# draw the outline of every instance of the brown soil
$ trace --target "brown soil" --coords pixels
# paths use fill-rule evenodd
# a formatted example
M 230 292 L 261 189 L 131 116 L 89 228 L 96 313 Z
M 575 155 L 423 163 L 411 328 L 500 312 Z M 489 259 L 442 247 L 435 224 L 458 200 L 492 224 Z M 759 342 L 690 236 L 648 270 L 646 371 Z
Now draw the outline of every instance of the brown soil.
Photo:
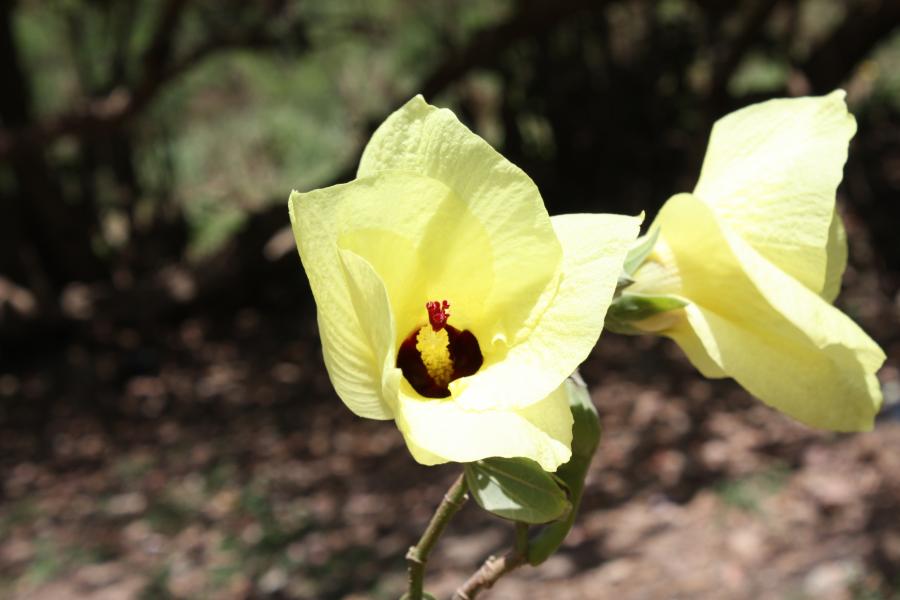
M 413 462 L 392 423 L 357 419 L 339 403 L 323 370 L 310 306 L 289 313 L 248 309 L 135 331 L 96 325 L 88 341 L 67 341 L 37 357 L 24 357 L 0 379 L 0 501 L 0 597 L 20 599 L 231 598 L 398 598 L 404 587 L 404 552 L 420 533 L 458 467 L 426 468 Z M 704 381 L 669 341 L 605 335 L 583 369 L 604 426 L 604 436 L 588 481 L 582 514 L 564 547 L 542 567 L 517 570 L 484 596 L 492 600 L 530 598 L 888 599 L 900 597 L 900 370 L 894 279 L 871 271 L 851 270 L 843 303 L 882 342 L 890 357 L 881 375 L 889 405 L 874 432 L 847 436 L 810 431 L 756 402 L 730 381 Z M 428 566 L 428 589 L 445 598 L 491 553 L 502 552 L 511 540 L 511 527 L 469 503 L 454 519 Z

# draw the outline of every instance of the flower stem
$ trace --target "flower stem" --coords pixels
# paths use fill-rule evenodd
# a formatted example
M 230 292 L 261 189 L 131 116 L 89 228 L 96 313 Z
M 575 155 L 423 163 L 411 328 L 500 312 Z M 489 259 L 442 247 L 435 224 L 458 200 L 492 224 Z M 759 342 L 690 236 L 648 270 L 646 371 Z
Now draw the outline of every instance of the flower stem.
M 528 540 L 528 524 L 516 522 L 514 548 L 501 557 L 490 556 L 482 565 L 454 594 L 453 600 L 474 600 L 480 592 L 490 588 L 504 575 L 524 564 L 527 558 Z
M 528 548 L 528 524 L 526 523 L 517 521 L 515 524 L 515 535 L 514 550 L 523 557 L 527 556 Z
M 408 566 L 408 591 L 403 600 L 423 600 L 423 587 L 424 571 L 428 556 L 452 516 L 460 509 L 467 499 L 467 489 L 464 474 L 460 474 L 448 490 L 434 514 L 425 531 L 416 545 L 411 547 L 406 555 Z

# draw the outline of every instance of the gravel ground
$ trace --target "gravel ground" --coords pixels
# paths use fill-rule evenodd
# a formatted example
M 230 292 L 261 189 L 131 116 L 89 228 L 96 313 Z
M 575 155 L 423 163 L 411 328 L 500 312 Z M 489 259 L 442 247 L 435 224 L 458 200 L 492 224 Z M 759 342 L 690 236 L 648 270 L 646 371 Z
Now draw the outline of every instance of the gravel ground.
M 413 462 L 392 423 L 357 419 L 339 403 L 323 370 L 309 305 L 290 313 L 250 307 L 232 314 L 198 316 L 141 330 L 118 329 L 98 320 L 86 341 L 67 340 L 0 372 L 0 597 L 16 599 L 296 598 L 397 599 L 404 587 L 403 553 L 419 534 L 458 469 L 452 465 L 427 469 Z M 693 598 L 860 600 L 900 598 L 900 344 L 896 274 L 857 264 L 848 272 L 842 305 L 882 342 L 890 358 L 881 375 L 888 405 L 873 433 L 842 435 L 810 431 L 753 400 L 731 381 L 704 381 L 669 341 L 605 335 L 583 369 L 604 426 L 604 436 L 589 478 L 582 514 L 563 548 L 540 568 L 522 568 L 501 581 L 485 598 L 624 599 Z M 445 598 L 491 553 L 503 552 L 511 540 L 511 526 L 488 516 L 471 502 L 455 518 L 428 565 L 428 588 Z

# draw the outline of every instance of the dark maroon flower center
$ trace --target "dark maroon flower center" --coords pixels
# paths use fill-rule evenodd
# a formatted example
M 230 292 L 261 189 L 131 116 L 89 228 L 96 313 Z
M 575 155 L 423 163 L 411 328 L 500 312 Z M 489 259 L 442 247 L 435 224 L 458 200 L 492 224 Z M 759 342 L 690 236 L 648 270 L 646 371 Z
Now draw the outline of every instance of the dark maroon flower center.
M 396 364 L 412 387 L 422 396 L 434 398 L 443 398 L 451 396 L 448 386 L 450 381 L 476 373 L 483 363 L 483 357 L 476 337 L 469 330 L 459 330 L 447 323 L 449 316 L 449 301 L 427 301 L 426 306 L 430 325 L 414 329 L 403 341 L 398 352 Z

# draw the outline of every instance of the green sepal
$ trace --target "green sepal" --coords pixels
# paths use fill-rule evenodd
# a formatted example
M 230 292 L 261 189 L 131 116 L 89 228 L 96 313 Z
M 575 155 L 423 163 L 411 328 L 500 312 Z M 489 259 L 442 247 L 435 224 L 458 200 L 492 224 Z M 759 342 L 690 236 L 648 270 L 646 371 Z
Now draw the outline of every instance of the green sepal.
M 628 253 L 623 264 L 623 272 L 629 279 L 652 251 L 659 236 L 660 227 L 656 227 L 643 236 L 637 239 Z
M 626 325 L 630 322 L 640 321 L 658 314 L 681 308 L 687 305 L 686 301 L 678 297 L 665 295 L 648 295 L 624 292 L 612 301 L 607 314 L 607 322 L 611 322 Z
M 612 319 L 607 315 L 604 326 L 604 331 L 610 331 L 614 333 L 625 335 L 643 335 L 647 333 L 636 328 L 626 323 Z
M 534 461 L 523 458 L 490 458 L 466 464 L 464 468 L 466 481 L 470 494 L 482 508 L 502 518 L 532 524 L 546 523 L 562 518 L 571 508 L 571 504 L 564 489 L 558 484 L 553 474 L 546 472 Z
M 567 382 L 569 401 L 574 420 L 571 459 L 559 468 L 556 475 L 567 488 L 572 505 L 572 509 L 564 519 L 547 525 L 528 543 L 527 560 L 532 565 L 537 565 L 545 561 L 561 544 L 571 529 L 577 514 L 583 493 L 585 480 L 589 466 L 599 443 L 601 431 L 597 413 L 586 386 L 576 372 Z

